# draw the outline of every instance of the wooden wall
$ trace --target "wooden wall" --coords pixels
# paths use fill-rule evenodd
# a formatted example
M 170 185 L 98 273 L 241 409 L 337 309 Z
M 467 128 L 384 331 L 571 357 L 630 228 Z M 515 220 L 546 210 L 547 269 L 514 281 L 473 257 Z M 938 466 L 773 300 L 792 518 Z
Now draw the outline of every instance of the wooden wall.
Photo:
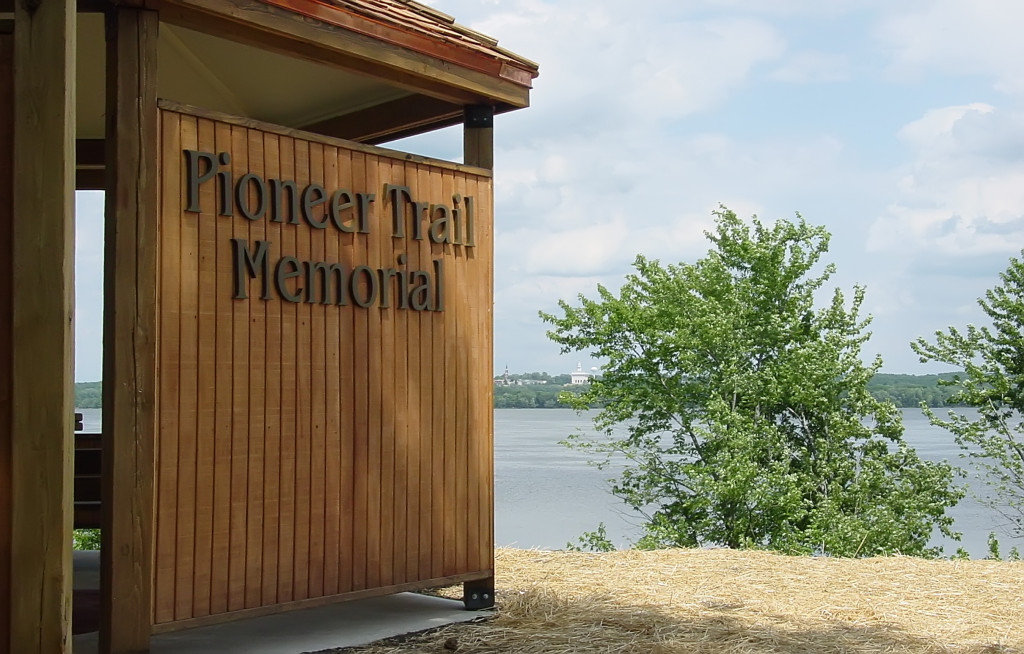
M 0 590 L 0 653 L 10 652 L 10 579 L 11 545 L 11 397 L 12 354 L 11 347 L 12 308 L 11 283 L 13 191 L 13 34 L 0 33 L 0 260 L 4 267 L 0 272 Z
M 161 113 L 158 413 L 153 625 L 169 629 L 226 613 L 377 589 L 393 590 L 490 576 L 493 570 L 491 349 L 492 181 L 488 171 L 428 161 L 388 151 L 196 112 L 164 103 Z M 372 307 L 261 299 L 258 279 L 249 283 L 247 300 L 233 300 L 232 238 L 270 241 L 270 267 L 283 255 L 375 269 L 391 267 L 404 253 L 410 270 L 432 271 L 434 259 L 443 262 L 444 311 L 423 310 Z M 274 178 L 374 194 L 369 235 L 276 222 L 216 215 L 217 190 L 213 181 L 200 186 L 201 214 L 186 212 L 185 149 L 230 154 L 234 179 L 248 172 Z M 453 193 L 475 199 L 475 247 L 429 241 L 391 235 L 391 207 L 383 193 L 385 183 L 409 186 L 413 199 L 451 205 Z

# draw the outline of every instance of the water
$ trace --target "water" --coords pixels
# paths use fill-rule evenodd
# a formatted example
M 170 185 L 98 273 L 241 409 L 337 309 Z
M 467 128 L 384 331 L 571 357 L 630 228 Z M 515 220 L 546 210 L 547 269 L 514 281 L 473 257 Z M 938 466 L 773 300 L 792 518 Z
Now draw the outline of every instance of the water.
M 608 479 L 615 475 L 616 470 L 599 470 L 587 465 L 588 455 L 560 446 L 558 442 L 577 430 L 593 435 L 591 417 L 560 409 L 495 409 L 495 537 L 498 545 L 559 549 L 604 521 L 610 538 L 618 547 L 626 547 L 641 535 L 640 520 L 610 493 Z M 969 493 L 951 512 L 955 519 L 954 529 L 963 533 L 962 541 L 958 543 L 944 537 L 934 538 L 932 545 L 942 545 L 948 555 L 961 545 L 976 559 L 987 555 L 987 535 L 996 530 L 1004 555 L 1014 544 L 1024 552 L 1024 539 L 1013 539 L 998 531 L 1003 521 L 999 514 L 978 503 Z M 948 432 L 930 425 L 918 409 L 903 409 L 905 437 L 924 459 L 936 461 L 947 460 L 960 465 L 960 452 Z M 100 409 L 82 409 L 85 431 L 100 431 Z M 968 478 L 967 483 L 981 491 L 985 489 L 976 479 Z
M 611 495 L 608 480 L 616 472 L 598 470 L 586 465 L 587 455 L 561 447 L 557 442 L 578 429 L 592 435 L 591 416 L 580 416 L 569 410 L 547 409 L 495 409 L 496 541 L 499 545 L 514 545 L 519 547 L 562 548 L 569 542 L 575 543 L 581 532 L 593 530 L 603 521 L 611 539 L 619 547 L 627 546 L 640 536 L 639 519 Z M 1024 552 L 1024 538 L 1012 539 L 997 527 L 1005 522 L 998 513 L 980 504 L 970 492 L 950 513 L 955 519 L 954 530 L 963 533 L 960 543 L 942 536 L 933 537 L 932 545 L 941 545 L 947 555 L 962 546 L 975 558 L 982 558 L 988 553 L 987 540 L 989 532 L 996 531 L 1004 555 L 1014 545 Z M 924 459 L 935 461 L 947 460 L 957 465 L 963 465 L 959 450 L 949 433 L 931 425 L 919 409 L 903 409 L 905 437 Z M 965 481 L 983 493 L 984 487 L 976 478 L 968 477 Z

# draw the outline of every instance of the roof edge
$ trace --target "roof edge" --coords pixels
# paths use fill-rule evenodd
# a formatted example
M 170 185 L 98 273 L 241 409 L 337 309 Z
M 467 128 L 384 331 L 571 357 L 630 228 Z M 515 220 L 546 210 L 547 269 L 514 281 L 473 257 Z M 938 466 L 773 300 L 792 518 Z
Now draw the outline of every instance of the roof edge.
M 376 19 L 371 15 L 352 8 L 359 0 L 344 0 L 332 2 L 328 0 L 259 0 L 260 2 L 315 19 L 398 46 L 469 68 L 531 88 L 533 79 L 539 75 L 539 64 L 497 45 L 498 40 L 454 22 L 453 17 L 413 0 L 395 0 L 403 5 L 444 25 L 448 29 L 472 42 L 472 47 L 440 34 L 429 35 Z M 526 74 L 503 75 L 502 70 L 508 68 L 517 68 Z

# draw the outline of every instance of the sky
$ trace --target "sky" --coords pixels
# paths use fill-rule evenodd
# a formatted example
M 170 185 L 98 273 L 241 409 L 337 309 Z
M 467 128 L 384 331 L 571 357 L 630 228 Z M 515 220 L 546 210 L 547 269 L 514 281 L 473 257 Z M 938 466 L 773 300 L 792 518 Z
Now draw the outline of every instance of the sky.
M 555 312 L 558 300 L 594 295 L 598 283 L 617 290 L 639 252 L 666 263 L 693 262 L 708 252 L 712 212 L 721 203 L 743 216 L 770 221 L 799 213 L 811 224 L 825 225 L 833 235 L 828 259 L 839 268 L 831 283 L 850 294 L 854 285 L 866 286 L 865 310 L 874 316 L 864 358 L 882 355 L 883 371 L 924 374 L 938 369 L 918 362 L 908 342 L 949 326 L 985 322 L 976 301 L 1024 247 L 1024 38 L 1024 4 L 1016 0 L 875 1 L 871 0 L 437 0 L 427 3 L 541 65 L 528 108 L 495 118 L 495 371 L 564 373 L 601 364 L 586 353 L 560 354 L 537 311 Z M 86 381 L 100 378 L 102 234 L 102 195 L 78 194 L 77 328 L 76 379 Z M 389 147 L 451 160 L 461 158 L 461 127 L 394 142 Z

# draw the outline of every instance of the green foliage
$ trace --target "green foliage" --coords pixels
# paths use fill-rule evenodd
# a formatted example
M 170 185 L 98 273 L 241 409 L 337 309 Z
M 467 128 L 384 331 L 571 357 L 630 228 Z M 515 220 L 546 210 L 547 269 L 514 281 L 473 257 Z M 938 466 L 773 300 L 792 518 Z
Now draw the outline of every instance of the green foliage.
M 567 405 L 560 403 L 559 396 L 565 389 L 560 385 L 514 385 L 510 386 L 495 386 L 493 404 L 494 408 L 567 408 Z M 574 388 L 572 392 L 579 392 L 579 388 Z
M 78 550 L 100 550 L 100 529 L 75 529 L 73 532 L 73 549 Z
M 586 393 L 566 398 L 578 408 L 603 404 L 594 424 L 605 436 L 597 440 L 569 437 L 574 446 L 592 453 L 599 462 L 615 459 L 626 464 L 612 491 L 646 519 L 645 533 L 637 547 L 721 545 L 846 556 L 892 553 L 937 555 L 926 545 L 934 528 L 952 537 L 947 510 L 964 494 L 954 486 L 951 466 L 922 461 L 903 439 L 899 409 L 873 398 L 865 388 L 882 361 L 865 366 L 859 357 L 869 319 L 859 317 L 864 289 L 856 288 L 849 306 L 838 289 L 824 307 L 816 308 L 814 298 L 835 270 L 831 265 L 812 275 L 828 247 L 829 233 L 800 219 L 767 226 L 754 219 L 751 227 L 726 209 L 719 210 L 710 253 L 694 264 L 667 265 L 639 256 L 618 295 L 600 286 L 596 300 L 579 295 L 579 307 L 560 302 L 562 316 L 540 314 L 553 328 L 548 334 L 565 352 L 589 351 L 608 362 Z
M 999 561 L 1002 560 L 999 542 L 994 532 L 990 532 L 987 539 L 988 553 L 987 559 Z
M 571 551 L 581 551 L 610 552 L 616 549 L 612 541 L 608 538 L 605 524 L 601 522 L 595 531 L 585 532 L 578 540 L 579 545 L 575 545 L 569 541 L 566 545 L 566 550 Z
M 949 399 L 952 392 L 949 388 L 939 385 L 939 380 L 952 380 L 955 373 L 944 373 L 940 375 L 920 375 L 877 373 L 868 381 L 867 390 L 878 400 L 891 402 L 898 407 L 918 408 L 923 404 L 932 407 L 951 406 Z M 570 408 L 568 404 L 559 402 L 558 396 L 570 381 L 570 375 L 551 375 L 545 372 L 529 372 L 509 375 L 511 386 L 496 385 L 494 389 L 494 408 Z M 495 377 L 495 382 L 504 383 L 504 376 Z M 532 380 L 544 381 L 544 384 L 533 384 Z M 573 387 L 575 393 L 583 389 Z M 596 403 L 593 408 L 600 407 Z
M 494 377 L 493 408 L 569 408 L 567 404 L 561 402 L 559 398 L 562 392 L 578 393 L 585 389 L 579 385 L 567 389 L 572 377 L 568 374 L 553 376 L 545 372 L 520 373 Z
M 1001 284 L 987 291 L 978 303 L 991 321 L 991 326 L 977 327 L 969 324 L 964 331 L 951 326 L 945 331 L 936 331 L 934 343 L 919 337 L 911 346 L 923 362 L 937 361 L 953 365 L 965 371 L 944 384 L 956 387 L 951 401 L 977 408 L 977 418 L 973 420 L 954 411 L 948 412 L 948 419 L 941 419 L 931 410 L 924 410 L 932 423 L 947 429 L 983 473 L 993 493 L 979 499 L 999 511 L 1007 520 L 1010 533 L 1024 536 L 1024 385 L 1024 263 L 1011 257 L 1009 268 L 1000 274 Z
M 950 556 L 950 560 L 970 560 L 970 553 L 966 549 L 962 547 L 958 547 L 955 553 Z
M 102 408 L 102 382 L 83 382 L 74 384 L 74 406 L 77 408 Z
M 942 381 L 953 381 L 956 373 L 945 373 L 937 375 L 920 375 L 877 373 L 868 381 L 867 390 L 878 400 L 891 402 L 898 407 L 919 407 L 923 404 L 932 407 L 942 407 L 951 406 L 950 397 L 953 391 L 947 386 L 940 385 Z

